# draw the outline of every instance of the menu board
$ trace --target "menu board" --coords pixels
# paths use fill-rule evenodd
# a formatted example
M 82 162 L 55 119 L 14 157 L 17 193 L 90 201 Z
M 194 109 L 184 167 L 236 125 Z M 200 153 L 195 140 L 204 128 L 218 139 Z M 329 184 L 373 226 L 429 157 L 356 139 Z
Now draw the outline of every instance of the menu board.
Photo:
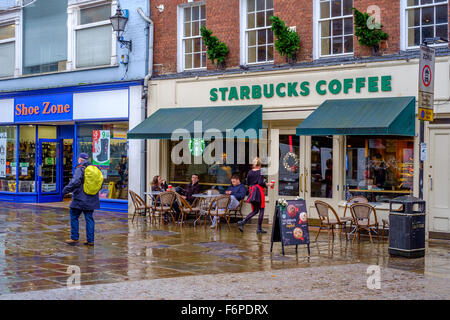
M 284 246 L 291 245 L 308 245 L 308 253 L 310 252 L 309 247 L 310 239 L 308 225 L 306 204 L 305 200 L 288 200 L 286 208 L 278 205 L 276 205 L 272 234 L 272 243 L 271 250 L 272 252 L 273 242 L 282 242 L 283 255 L 284 253 Z

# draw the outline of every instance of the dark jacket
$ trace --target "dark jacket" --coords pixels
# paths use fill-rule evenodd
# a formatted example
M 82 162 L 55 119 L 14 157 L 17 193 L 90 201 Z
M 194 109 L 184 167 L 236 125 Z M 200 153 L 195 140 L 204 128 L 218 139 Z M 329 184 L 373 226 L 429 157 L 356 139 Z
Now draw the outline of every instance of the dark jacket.
M 192 203 L 195 199 L 196 198 L 192 197 L 193 194 L 197 194 L 201 192 L 201 188 L 198 182 L 193 185 L 191 183 L 184 189 L 184 193 L 186 197 L 186 200 L 190 203 Z
M 244 185 L 242 183 L 236 186 L 230 185 L 227 191 L 231 191 L 231 195 L 232 195 L 239 201 L 245 198 L 246 193 L 246 189 Z
M 74 174 L 68 185 L 63 189 L 63 194 L 72 193 L 72 200 L 70 206 L 72 208 L 82 210 L 95 210 L 100 208 L 100 204 L 98 192 L 96 195 L 88 195 L 84 192 L 83 188 L 84 180 L 84 174 L 85 168 L 92 164 L 88 161 L 85 161 L 77 166 Z

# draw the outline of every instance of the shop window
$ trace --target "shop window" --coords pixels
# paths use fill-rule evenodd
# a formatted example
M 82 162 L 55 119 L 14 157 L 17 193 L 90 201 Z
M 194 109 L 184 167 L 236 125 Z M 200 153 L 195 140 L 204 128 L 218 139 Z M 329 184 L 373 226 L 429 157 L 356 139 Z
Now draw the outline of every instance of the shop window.
M 10 24 L 6 25 L 0 26 L 0 78 L 14 76 L 15 68 L 15 24 Z
M 318 40 L 319 56 L 321 57 L 353 53 L 353 14 L 352 10 L 353 4 L 353 0 L 316 0 L 318 3 L 318 11 L 316 15 L 318 23 Z
M 101 199 L 119 199 L 128 200 L 128 154 L 127 139 L 128 123 L 95 123 L 91 124 L 81 124 L 77 126 L 78 149 L 78 154 L 83 153 L 87 153 L 90 157 L 90 163 L 97 165 L 102 172 L 104 177 L 104 182 L 99 194 Z
M 182 50 L 184 70 L 206 68 L 206 48 L 200 33 L 200 28 L 206 25 L 206 4 L 197 5 L 199 4 L 195 4 L 182 9 Z
M 315 137 L 311 137 L 311 197 L 328 198 L 332 198 L 333 184 L 333 138 L 326 136 L 319 136 Z
M 347 136 L 346 161 L 346 184 L 347 186 L 346 197 L 358 195 L 363 195 L 371 201 L 378 202 L 387 202 L 390 198 L 413 193 L 414 142 L 413 138 L 395 137 L 390 138 L 380 137 L 363 137 Z
M 279 196 L 299 196 L 299 144 L 300 140 L 299 136 L 293 135 L 279 135 L 279 152 L 280 156 L 279 163 Z
M 186 157 L 191 159 L 180 164 L 176 164 L 171 157 L 174 147 L 179 145 L 180 141 L 169 141 L 169 171 L 168 183 L 174 186 L 184 187 L 190 183 L 192 173 L 198 174 L 199 178 L 199 183 L 203 190 L 212 188 L 217 189 L 223 193 L 231 183 L 231 176 L 237 173 L 244 184 L 246 175 L 251 168 L 252 158 L 261 152 L 261 148 L 255 140 L 246 139 L 244 143 L 245 147 L 241 150 L 237 143 L 233 143 L 233 157 L 227 153 L 227 141 L 215 142 L 213 143 L 223 143 L 222 150 L 222 160 L 212 164 L 205 163 L 204 158 L 204 151 L 212 142 L 199 139 L 192 139 L 181 142 L 187 144 L 186 149 L 190 149 L 190 154 Z M 267 182 L 267 166 L 262 165 L 261 172 L 265 177 Z M 185 154 L 181 151 L 177 155 L 184 159 Z M 194 155 L 198 155 L 200 158 L 197 165 Z M 212 156 L 216 157 L 214 151 Z
M 31 125 L 25 126 L 19 126 L 19 159 L 18 164 L 19 186 L 19 192 L 35 192 L 35 174 L 36 162 L 35 164 L 36 156 L 36 127 Z
M 111 4 L 107 4 L 103 5 L 79 9 L 77 24 L 75 28 L 76 46 L 76 67 L 80 68 L 107 65 L 111 65 L 112 41 L 112 30 L 110 21 L 111 11 Z
M 47 0 L 45 1 L 37 1 L 31 5 L 27 6 L 23 8 L 23 74 L 31 74 L 49 72 L 62 71 L 66 71 L 68 34 L 67 27 L 67 0 Z
M 7 192 L 16 192 L 16 183 L 17 161 L 17 126 L 0 126 L 0 191 Z
M 406 3 L 406 16 L 407 24 L 406 22 L 407 34 L 407 47 L 412 48 L 416 47 L 424 43 L 424 38 L 440 37 L 446 39 L 448 38 L 448 0 L 404 0 Z
M 273 0 L 244 0 L 245 30 L 245 40 L 246 64 L 273 62 L 274 41 L 273 32 L 271 29 L 271 24 L 270 17 L 274 15 Z

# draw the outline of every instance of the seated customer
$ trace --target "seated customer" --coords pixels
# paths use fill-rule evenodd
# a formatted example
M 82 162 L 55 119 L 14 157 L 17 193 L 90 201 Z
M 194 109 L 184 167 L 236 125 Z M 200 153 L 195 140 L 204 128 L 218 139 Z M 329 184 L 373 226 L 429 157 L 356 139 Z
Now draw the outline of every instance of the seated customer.
M 161 180 L 163 179 L 161 177 L 157 175 L 156 177 L 155 175 L 151 183 L 151 191 L 157 191 L 162 192 L 166 191 L 168 187 L 165 180 Z
M 232 210 L 238 207 L 240 200 L 244 199 L 246 194 L 246 190 L 245 185 L 241 184 L 239 175 L 233 175 L 231 179 L 232 184 L 227 188 L 226 194 L 230 195 L 230 202 L 228 206 L 228 209 Z M 212 223 L 211 228 L 215 227 L 217 221 L 217 217 L 215 216 Z
M 196 174 L 192 174 L 191 179 L 191 183 L 186 186 L 187 187 L 183 189 L 179 187 L 176 189 L 177 193 L 180 193 L 184 199 L 186 199 L 190 204 L 194 203 L 195 198 L 191 195 L 200 193 L 201 189 L 199 182 L 199 176 Z

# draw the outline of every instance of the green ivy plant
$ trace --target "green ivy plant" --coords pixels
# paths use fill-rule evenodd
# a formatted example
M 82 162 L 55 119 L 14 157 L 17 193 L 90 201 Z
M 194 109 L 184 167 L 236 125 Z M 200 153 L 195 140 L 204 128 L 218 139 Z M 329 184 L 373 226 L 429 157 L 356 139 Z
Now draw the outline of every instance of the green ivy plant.
M 272 23 L 271 28 L 276 38 L 275 44 L 275 48 L 281 56 L 285 56 L 292 61 L 295 54 L 300 47 L 300 39 L 298 34 L 294 31 L 289 29 L 286 25 L 284 21 L 277 16 L 273 16 L 269 18 Z
M 382 26 L 380 23 L 374 23 L 374 17 L 372 17 L 367 13 L 363 13 L 359 11 L 355 8 L 352 8 L 354 14 L 355 36 L 358 37 L 358 42 L 363 45 L 373 48 L 375 52 L 378 52 L 379 45 L 382 40 L 388 40 L 389 35 L 381 30 Z
M 208 29 L 204 26 L 202 26 L 200 32 L 207 50 L 208 57 L 212 63 L 218 65 L 216 66 L 224 68 L 226 56 L 229 52 L 229 48 L 225 43 L 220 41 L 216 36 L 212 36 L 212 31 Z

